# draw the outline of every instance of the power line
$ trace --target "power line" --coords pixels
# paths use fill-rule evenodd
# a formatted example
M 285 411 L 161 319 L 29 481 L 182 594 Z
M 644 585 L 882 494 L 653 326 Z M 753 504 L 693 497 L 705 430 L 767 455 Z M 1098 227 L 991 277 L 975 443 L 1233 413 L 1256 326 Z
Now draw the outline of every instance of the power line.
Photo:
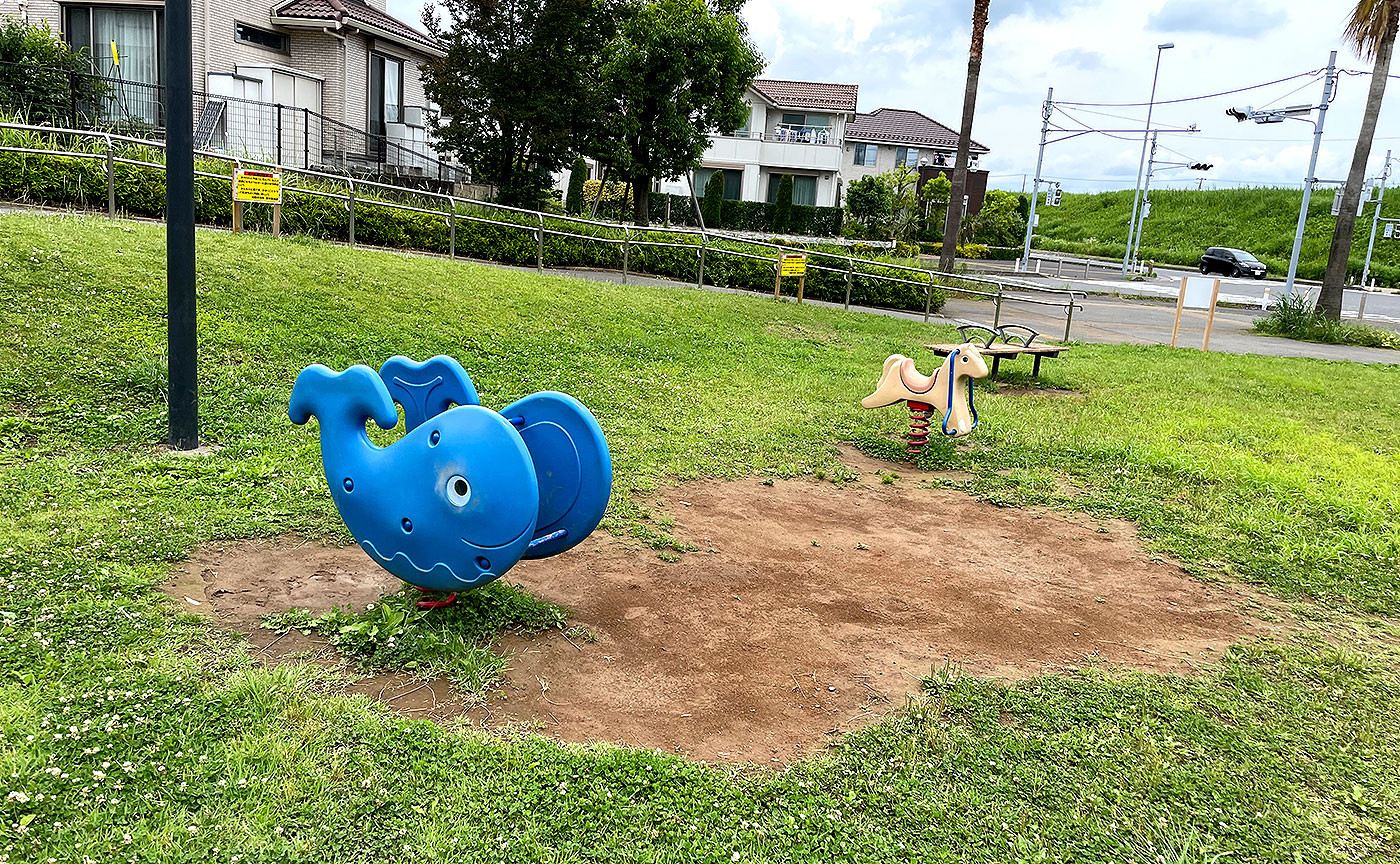
M 1159 105 L 1178 104 L 1215 98 L 1264 88 L 1306 77 L 1316 78 L 1323 70 L 1319 69 L 1260 84 L 1253 85 L 1232 90 L 1198 96 L 1169 100 L 1155 100 L 1150 104 Z M 1056 103 L 1056 105 L 1121 108 L 1132 107 L 1147 107 L 1149 103 L 1145 102 L 1116 103 L 1096 102 L 1071 102 L 1065 101 Z

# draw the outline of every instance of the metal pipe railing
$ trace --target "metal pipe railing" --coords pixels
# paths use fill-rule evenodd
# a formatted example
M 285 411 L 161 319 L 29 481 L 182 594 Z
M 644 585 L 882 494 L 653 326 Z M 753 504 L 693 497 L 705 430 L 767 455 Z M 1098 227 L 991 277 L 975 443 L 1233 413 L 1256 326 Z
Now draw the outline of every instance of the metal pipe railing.
M 348 191 L 344 194 L 286 184 L 283 192 L 337 199 L 347 202 L 349 245 L 356 246 L 355 213 L 357 206 L 374 206 L 444 217 L 449 227 L 449 257 L 456 258 L 456 229 L 458 220 L 530 232 L 536 238 L 536 270 L 543 273 L 546 235 L 623 246 L 623 282 L 631 277 L 631 246 L 694 249 L 698 252 L 697 287 L 703 287 L 707 254 L 714 253 L 778 266 L 775 257 L 724 247 L 723 242 L 773 251 L 779 254 L 797 252 L 813 259 L 845 264 L 839 268 L 809 262 L 810 269 L 842 275 L 845 283 L 844 309 L 850 307 L 853 282 L 857 276 L 893 284 L 908 285 L 925 290 L 925 321 L 930 317 L 933 287 L 968 297 L 992 298 L 995 304 L 994 326 L 999 325 L 1003 305 L 1006 301 L 1065 308 L 1067 340 L 1078 298 L 1086 298 L 1088 293 L 963 274 L 952 275 L 899 264 L 811 250 L 800 246 L 749 239 L 705 229 L 682 226 L 647 228 L 645 233 L 697 238 L 698 243 L 669 242 L 632 236 L 636 226 L 533 211 L 492 202 L 463 199 L 446 193 L 413 189 L 297 166 L 197 149 L 198 158 L 228 162 L 239 168 L 247 164 L 344 185 Z M 109 217 L 116 214 L 114 165 L 124 164 L 164 171 L 166 165 L 116 155 L 114 141 L 163 150 L 164 143 L 106 132 L 3 122 L 0 128 L 102 140 L 103 151 L 76 151 L 0 146 L 0 151 L 106 160 Z M 368 187 L 403 196 L 445 201 L 446 209 L 430 209 L 396 201 L 359 197 L 358 189 Z M 588 226 L 622 233 L 622 238 L 564 231 L 548 226 L 546 217 L 552 221 Z M 459 212 L 460 204 L 507 216 L 517 214 L 531 221 L 512 222 Z M 920 274 L 927 282 L 859 269 L 858 262 L 880 270 Z M 1058 302 L 1008 295 L 1007 290 L 1047 294 L 1065 298 Z M 993 286 L 996 292 L 974 290 L 947 281 Z M 196 170 L 197 177 L 227 180 L 230 176 Z

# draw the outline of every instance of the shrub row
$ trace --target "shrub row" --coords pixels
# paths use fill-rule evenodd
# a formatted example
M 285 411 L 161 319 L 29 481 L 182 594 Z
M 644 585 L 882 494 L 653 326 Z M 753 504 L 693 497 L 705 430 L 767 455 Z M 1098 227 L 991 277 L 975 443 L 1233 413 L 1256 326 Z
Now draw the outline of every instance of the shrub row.
M 947 294 L 926 272 L 908 272 L 881 261 L 872 247 L 810 244 L 805 296 L 818 300 L 844 302 L 849 269 L 852 304 L 922 311 L 929 292 L 933 310 L 941 309 Z M 454 238 L 445 202 L 407 190 L 400 193 L 377 189 L 372 197 L 359 187 L 354 214 L 354 238 L 356 243 L 447 254 Z M 107 196 L 105 166 L 100 159 L 0 152 L 0 198 L 46 205 L 105 208 Z M 454 249 L 459 256 L 522 266 L 536 264 L 538 216 L 458 202 Z M 624 228 L 581 224 L 546 215 L 543 256 L 546 267 L 622 269 Z M 284 190 L 282 231 L 326 240 L 349 241 L 351 222 L 346 200 L 328 195 L 345 195 L 346 189 L 335 183 L 288 177 L 299 187 L 324 194 Z M 736 241 L 711 242 L 704 258 L 706 283 L 762 292 L 773 290 L 777 250 Z M 700 260 L 700 241 L 692 235 L 629 231 L 628 268 L 633 272 L 696 282 Z M 164 170 L 118 163 L 115 170 L 116 200 L 123 213 L 159 218 L 164 215 Z M 222 176 L 196 179 L 196 219 L 204 225 L 229 226 L 232 222 L 231 181 Z M 75 142 L 0 130 L 0 140 L 9 146 L 76 150 Z M 244 223 L 249 230 L 270 230 L 271 207 L 246 207 Z M 127 158 L 158 163 L 164 154 L 153 148 L 133 147 L 120 154 Z M 226 175 L 229 164 L 213 162 L 196 166 L 201 171 Z M 387 202 L 437 211 L 422 213 L 388 207 Z M 669 246 L 638 245 L 648 243 L 674 244 Z M 673 224 L 678 209 L 673 201 Z
M 705 227 L 760 233 L 772 232 L 775 203 L 726 200 L 722 203 L 720 224 Z M 790 224 L 786 233 L 812 237 L 836 237 L 841 235 L 844 216 L 843 208 L 792 205 L 790 215 Z M 694 227 L 699 226 L 691 199 L 687 196 L 651 193 L 650 210 L 653 220 L 662 221 L 668 198 L 671 206 L 670 224 Z

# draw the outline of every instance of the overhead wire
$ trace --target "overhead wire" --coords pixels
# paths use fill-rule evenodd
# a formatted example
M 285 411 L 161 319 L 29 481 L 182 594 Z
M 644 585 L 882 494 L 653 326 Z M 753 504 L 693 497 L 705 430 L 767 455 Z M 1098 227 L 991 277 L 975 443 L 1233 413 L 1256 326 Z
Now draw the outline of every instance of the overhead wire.
M 1108 107 L 1112 108 L 1145 107 L 1149 105 L 1164 105 L 1198 101 L 1246 92 L 1272 86 L 1305 77 L 1315 78 L 1325 70 L 1317 69 L 1268 82 L 1211 94 L 1167 100 L 1154 100 L 1150 102 L 1057 102 L 1056 105 L 1065 105 L 1079 107 Z

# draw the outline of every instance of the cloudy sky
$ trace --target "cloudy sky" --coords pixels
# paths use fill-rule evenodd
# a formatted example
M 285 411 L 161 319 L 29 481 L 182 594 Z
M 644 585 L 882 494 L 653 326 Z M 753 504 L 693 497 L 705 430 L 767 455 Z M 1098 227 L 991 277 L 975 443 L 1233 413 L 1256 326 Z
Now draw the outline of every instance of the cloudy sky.
M 1148 101 L 1157 44 L 1173 41 L 1177 47 L 1163 52 L 1157 96 L 1159 102 L 1233 90 L 1323 69 L 1333 49 L 1343 70 L 1370 69 L 1342 41 L 1343 22 L 1350 0 L 993 0 L 973 137 L 992 150 L 986 161 L 996 185 L 1019 190 L 1024 175 L 1034 171 L 1045 89 L 1054 86 L 1056 102 L 1141 103 Z M 889 107 L 917 109 L 956 129 L 960 120 L 972 0 L 749 0 L 744 10 L 752 36 L 767 60 L 766 77 L 859 84 L 859 110 Z M 1198 134 L 1163 134 L 1160 161 L 1210 161 L 1207 185 L 1302 184 L 1311 147 L 1312 125 L 1294 120 L 1274 125 L 1240 124 L 1223 113 L 1228 106 L 1317 104 L 1323 92 L 1320 74 L 1226 97 L 1157 106 L 1153 127 L 1182 129 L 1196 123 Z M 1089 134 L 1047 148 L 1043 176 L 1060 180 L 1069 192 L 1133 187 L 1141 150 L 1141 133 L 1136 142 Z M 1336 180 L 1346 175 L 1370 78 L 1344 75 L 1328 114 L 1318 177 Z M 1145 107 L 1065 108 L 1075 119 L 1057 113 L 1054 121 L 1065 128 L 1142 129 Z M 1381 116 L 1371 169 L 1378 174 L 1386 148 L 1400 149 L 1400 129 L 1393 110 Z M 1154 185 L 1194 185 L 1201 174 L 1182 170 L 1161 170 Z M 390 12 L 416 23 L 423 0 L 389 0 Z

